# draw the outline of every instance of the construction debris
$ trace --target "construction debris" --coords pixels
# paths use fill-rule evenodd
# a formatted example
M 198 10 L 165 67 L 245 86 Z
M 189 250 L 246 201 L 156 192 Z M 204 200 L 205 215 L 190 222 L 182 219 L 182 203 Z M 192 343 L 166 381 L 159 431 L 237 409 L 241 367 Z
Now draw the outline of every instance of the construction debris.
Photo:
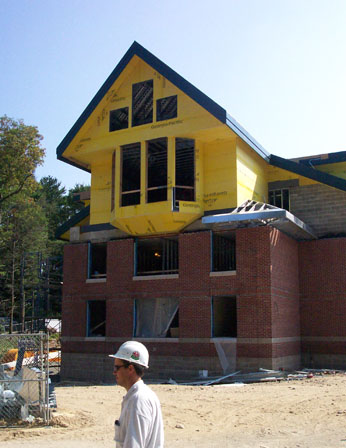
M 239 371 L 233 372 L 221 377 L 217 377 L 187 381 L 183 381 L 175 380 L 171 378 L 168 380 L 168 384 L 176 385 L 195 386 L 209 386 L 219 384 L 242 384 L 240 385 L 262 382 L 272 382 L 287 381 L 309 379 L 313 378 L 316 375 L 346 373 L 346 372 L 340 370 L 320 369 L 305 369 L 297 371 L 289 372 L 282 370 L 271 370 L 260 368 L 258 372 L 242 373 Z

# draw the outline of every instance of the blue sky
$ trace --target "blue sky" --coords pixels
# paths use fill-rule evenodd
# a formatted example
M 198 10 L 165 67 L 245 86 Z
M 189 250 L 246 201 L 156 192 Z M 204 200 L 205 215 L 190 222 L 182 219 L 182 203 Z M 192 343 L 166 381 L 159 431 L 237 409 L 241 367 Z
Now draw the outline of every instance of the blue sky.
M 287 158 L 346 150 L 346 0 L 177 0 L 173 2 L 164 0 L 128 1 L 107 0 L 0 0 L 0 115 L 7 115 L 38 127 L 44 138 L 43 144 L 46 149 L 45 165 L 37 170 L 37 178 L 47 175 L 56 176 L 67 189 L 78 183 L 90 183 L 89 174 L 56 160 L 56 148 L 134 40 L 138 42 L 222 106 L 269 152 Z

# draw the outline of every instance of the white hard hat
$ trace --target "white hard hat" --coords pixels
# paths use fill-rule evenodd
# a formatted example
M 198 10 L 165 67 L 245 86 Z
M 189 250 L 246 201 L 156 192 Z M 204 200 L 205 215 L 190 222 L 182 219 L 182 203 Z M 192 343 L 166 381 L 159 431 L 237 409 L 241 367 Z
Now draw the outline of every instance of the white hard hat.
M 145 346 L 141 343 L 136 341 L 127 341 L 120 346 L 117 352 L 113 355 L 108 355 L 111 357 L 121 359 L 133 363 L 143 366 L 143 367 L 148 368 L 149 359 L 149 355 L 148 351 Z

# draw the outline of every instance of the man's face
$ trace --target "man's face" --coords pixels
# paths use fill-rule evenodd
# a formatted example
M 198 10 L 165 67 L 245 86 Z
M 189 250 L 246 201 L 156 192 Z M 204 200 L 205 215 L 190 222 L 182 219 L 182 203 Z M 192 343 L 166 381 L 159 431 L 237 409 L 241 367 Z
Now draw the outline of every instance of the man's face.
M 126 388 L 126 387 L 128 383 L 128 375 L 129 377 L 128 367 L 124 366 L 123 360 L 116 358 L 114 360 L 114 369 L 113 373 L 115 377 L 117 384 L 121 386 Z

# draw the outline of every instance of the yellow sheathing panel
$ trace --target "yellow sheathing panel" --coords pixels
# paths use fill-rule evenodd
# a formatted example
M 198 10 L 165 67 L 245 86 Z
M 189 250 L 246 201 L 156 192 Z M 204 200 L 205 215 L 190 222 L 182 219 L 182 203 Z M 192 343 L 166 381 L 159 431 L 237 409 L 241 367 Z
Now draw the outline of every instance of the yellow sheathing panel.
M 234 135 L 231 130 L 140 59 L 135 56 L 98 105 L 64 153 L 64 157 L 68 157 L 90 165 L 92 177 L 91 184 L 90 224 L 109 223 L 133 235 L 145 235 L 177 232 L 204 214 L 204 205 L 208 204 L 209 209 L 221 208 L 235 206 L 235 178 L 229 173 L 235 166 L 234 159 Z M 195 202 L 179 201 L 179 211 L 172 211 L 172 189 L 175 185 L 175 140 L 176 137 L 195 139 Z M 167 201 L 146 204 L 146 141 L 167 136 L 168 181 Z M 121 146 L 137 142 L 141 144 L 141 189 L 140 204 L 134 206 L 120 207 L 121 177 Z M 153 123 L 132 127 L 132 84 L 153 79 L 154 86 Z M 156 100 L 167 97 L 177 94 L 177 118 L 156 122 Z M 129 108 L 129 127 L 125 129 L 109 132 L 109 111 L 125 107 Z M 112 155 L 115 151 L 114 209 L 111 213 Z M 206 174 L 204 168 L 204 152 L 206 146 L 210 168 L 207 173 L 208 197 L 205 196 L 204 178 Z M 216 171 L 215 156 L 222 167 L 221 173 Z M 222 171 L 227 173 L 226 179 L 222 182 Z M 227 169 L 222 154 L 227 154 L 226 159 Z
M 180 212 L 172 212 L 172 205 L 170 201 L 164 201 L 162 202 L 152 203 L 148 204 L 123 207 L 118 208 L 114 218 L 111 222 L 111 224 L 132 235 L 151 235 L 177 232 L 202 215 L 202 209 L 199 204 L 192 202 L 184 202 L 180 201 Z
M 267 172 L 266 174 L 267 163 L 259 156 L 244 142 L 241 139 L 237 138 L 236 147 L 236 165 L 237 187 L 237 207 L 247 200 L 255 200 L 261 202 L 266 202 L 268 186 L 267 185 Z
M 236 207 L 237 203 L 236 156 L 236 150 L 235 139 L 222 140 L 204 144 L 203 149 L 203 164 L 204 168 L 203 172 L 204 178 L 204 182 L 203 203 L 205 211 L 225 209 L 229 208 Z
M 92 164 L 93 160 L 103 152 L 111 152 L 117 146 L 135 142 L 148 140 L 164 136 L 168 137 L 175 135 L 182 137 L 202 129 L 222 128 L 224 125 L 152 68 L 136 56 L 134 56 L 121 75 L 115 82 L 82 127 L 64 153 L 64 157 L 72 158 L 83 163 Z M 132 127 L 131 123 L 132 111 L 132 84 L 153 79 L 154 84 L 153 123 Z M 156 100 L 173 95 L 178 95 L 178 118 L 156 122 Z M 129 107 L 129 128 L 115 131 L 109 133 L 109 111 L 124 107 Z
M 268 178 L 268 182 L 282 181 L 294 179 L 299 179 L 299 185 L 301 186 L 315 184 L 319 182 L 313 180 L 289 171 L 269 165 L 268 164 L 267 170 Z
M 111 199 L 111 165 L 112 161 L 111 156 L 102 164 L 93 164 L 91 172 L 91 190 L 90 213 L 90 224 L 109 223 L 110 219 Z
M 318 165 L 314 167 L 317 170 L 325 172 L 343 179 L 346 179 L 346 162 L 337 162 L 339 163 L 335 163 L 323 165 Z

